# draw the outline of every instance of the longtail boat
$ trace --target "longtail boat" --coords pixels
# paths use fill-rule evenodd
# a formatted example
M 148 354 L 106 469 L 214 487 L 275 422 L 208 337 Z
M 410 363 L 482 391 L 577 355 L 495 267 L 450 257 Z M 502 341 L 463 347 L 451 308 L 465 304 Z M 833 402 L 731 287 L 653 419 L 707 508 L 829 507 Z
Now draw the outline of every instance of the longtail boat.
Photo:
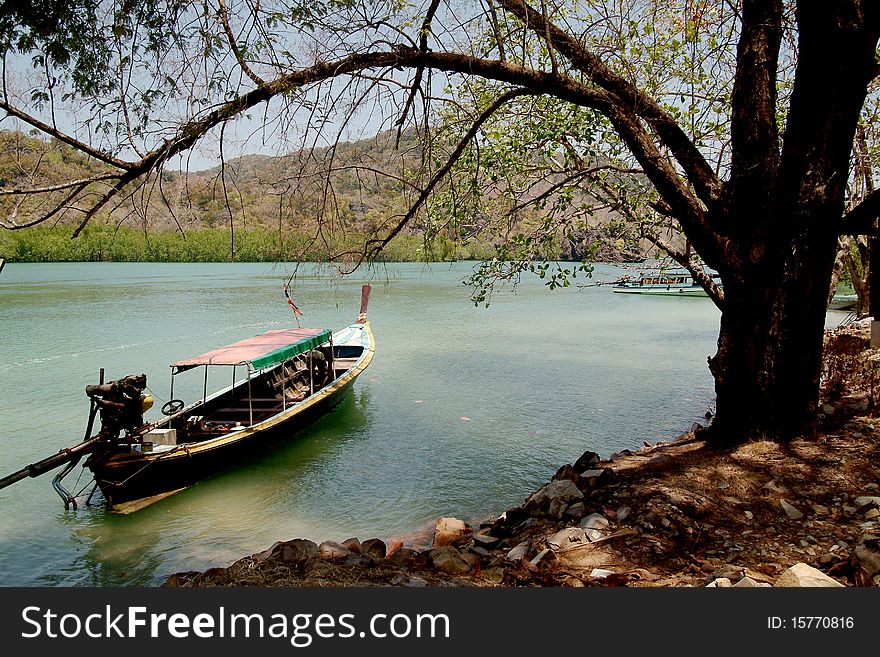
M 366 316 L 370 285 L 362 287 L 361 310 L 355 323 L 341 330 L 294 328 L 271 331 L 171 364 L 171 400 L 162 406 L 163 420 L 145 424 L 142 415 L 152 404 L 144 375 L 133 375 L 111 382 L 87 386 L 86 391 L 92 404 L 84 442 L 0 479 L 0 489 L 28 476 L 37 476 L 62 465 L 67 465 L 53 480 L 53 486 L 68 507 L 77 503 L 60 482 L 86 453 L 85 467 L 90 468 L 110 510 L 129 513 L 171 495 L 209 476 L 241 463 L 245 458 L 301 430 L 334 409 L 372 360 L 375 348 L 373 334 Z M 189 404 L 173 397 L 175 377 L 196 368 L 204 368 L 204 384 L 202 397 Z M 208 370 L 214 367 L 233 368 L 232 385 L 210 395 L 207 390 Z M 90 437 L 96 414 L 100 413 L 102 428 L 96 435 Z M 236 381 L 237 368 L 244 374 Z

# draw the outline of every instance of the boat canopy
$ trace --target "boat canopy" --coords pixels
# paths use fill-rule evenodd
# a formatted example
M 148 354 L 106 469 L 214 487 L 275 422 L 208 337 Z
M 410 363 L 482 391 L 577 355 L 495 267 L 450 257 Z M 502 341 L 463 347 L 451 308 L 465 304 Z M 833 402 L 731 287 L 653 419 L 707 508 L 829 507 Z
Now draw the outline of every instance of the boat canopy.
M 330 340 L 332 333 L 330 329 L 319 329 L 300 328 L 273 330 L 205 353 L 201 355 L 176 362 L 172 364 L 172 373 L 178 373 L 202 365 L 246 365 L 252 370 L 263 369 L 308 351 Z

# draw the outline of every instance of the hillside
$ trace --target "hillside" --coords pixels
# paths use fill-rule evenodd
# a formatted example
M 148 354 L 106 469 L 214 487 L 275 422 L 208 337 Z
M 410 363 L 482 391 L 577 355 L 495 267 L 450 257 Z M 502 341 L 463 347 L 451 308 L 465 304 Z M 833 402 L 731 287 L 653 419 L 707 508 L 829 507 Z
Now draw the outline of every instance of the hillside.
M 90 221 L 88 229 L 72 244 L 68 238 L 82 219 L 82 209 L 68 207 L 41 224 L 38 229 L 0 231 L 0 255 L 11 261 L 90 260 L 231 260 L 246 260 L 328 260 L 360 251 L 366 237 L 386 236 L 412 204 L 419 190 L 405 179 L 417 181 L 423 147 L 416 134 L 405 134 L 398 145 L 393 132 L 383 132 L 372 138 L 307 149 L 280 156 L 248 155 L 227 161 L 223 166 L 199 172 L 162 171 L 136 188 L 126 190 Z M 111 169 L 60 142 L 9 131 L 0 131 L 0 190 L 57 185 L 107 172 Z M 467 227 L 430 217 L 430 207 L 413 218 L 382 258 L 389 260 L 429 260 L 482 259 L 490 257 L 499 236 L 484 228 L 491 223 L 477 220 Z M 609 218 L 603 215 L 596 226 L 559 238 L 555 258 L 581 259 L 588 244 L 603 243 L 599 256 L 603 260 L 636 259 L 644 253 L 635 240 L 617 226 L 611 235 L 605 228 Z M 0 196 L 0 222 L 8 229 L 11 224 L 26 225 L 63 199 L 66 190 L 47 193 L 38 198 L 11 194 Z M 520 229 L 535 217 L 524 212 L 514 229 Z M 96 192 L 103 191 L 101 182 L 90 185 Z

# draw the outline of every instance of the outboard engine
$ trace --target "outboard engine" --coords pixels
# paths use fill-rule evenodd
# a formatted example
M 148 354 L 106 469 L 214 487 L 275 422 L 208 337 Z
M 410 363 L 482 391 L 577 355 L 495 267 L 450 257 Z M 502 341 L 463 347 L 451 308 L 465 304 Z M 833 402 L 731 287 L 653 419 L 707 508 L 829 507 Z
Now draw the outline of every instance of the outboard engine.
M 107 441 L 114 441 L 123 430 L 128 434 L 143 426 L 143 413 L 152 406 L 152 397 L 145 393 L 147 379 L 145 374 L 127 376 L 118 380 L 103 384 L 86 386 L 86 392 L 99 410 L 102 426 L 98 436 Z

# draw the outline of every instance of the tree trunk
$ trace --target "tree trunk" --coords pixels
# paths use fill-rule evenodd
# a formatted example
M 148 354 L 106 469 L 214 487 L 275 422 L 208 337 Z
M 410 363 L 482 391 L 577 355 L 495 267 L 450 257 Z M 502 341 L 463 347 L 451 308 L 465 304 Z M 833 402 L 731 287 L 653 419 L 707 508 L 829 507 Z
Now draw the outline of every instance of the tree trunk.
M 708 361 L 715 380 L 717 399 L 716 415 L 710 432 L 711 439 L 724 443 L 767 438 L 785 440 L 814 432 L 818 402 L 827 296 L 835 254 L 835 240 L 821 237 L 799 238 L 791 241 L 778 258 L 765 258 L 763 266 L 723 275 L 725 306 L 722 314 L 717 354 Z

